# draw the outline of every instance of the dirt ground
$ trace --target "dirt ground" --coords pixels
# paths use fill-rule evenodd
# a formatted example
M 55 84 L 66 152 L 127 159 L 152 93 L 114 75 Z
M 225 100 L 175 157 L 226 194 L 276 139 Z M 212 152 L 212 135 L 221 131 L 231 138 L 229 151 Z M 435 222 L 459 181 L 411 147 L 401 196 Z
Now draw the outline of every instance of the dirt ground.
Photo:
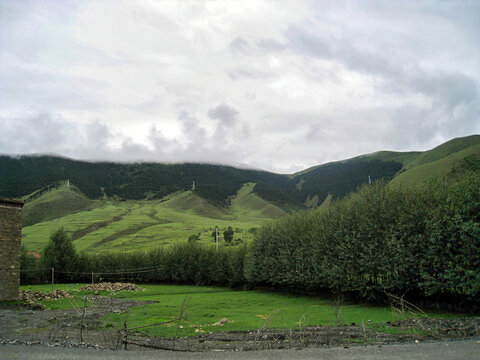
M 146 336 L 140 333 L 128 333 L 127 349 L 164 349 L 182 351 L 239 351 L 277 349 L 300 349 L 308 347 L 324 348 L 338 346 L 350 347 L 354 345 L 373 344 L 379 345 L 452 338 L 466 338 L 480 335 L 480 317 L 460 319 L 427 319 L 398 321 L 379 325 L 377 330 L 369 328 L 365 331 L 362 324 L 352 324 L 335 327 L 306 327 L 298 330 L 268 329 L 253 331 L 237 331 L 203 334 L 191 337 L 177 339 Z M 37 310 L 27 307 L 1 305 L 0 310 L 0 344 L 25 344 L 29 345 L 42 344 L 71 347 L 91 347 L 115 349 L 123 348 L 125 344 L 123 334 L 117 329 L 103 329 L 102 319 L 109 312 L 124 312 L 130 307 L 144 303 L 100 296 L 92 296 L 87 299 L 94 305 L 86 308 L 85 316 L 82 309 L 52 310 Z M 390 328 L 388 332 L 384 332 L 385 327 Z

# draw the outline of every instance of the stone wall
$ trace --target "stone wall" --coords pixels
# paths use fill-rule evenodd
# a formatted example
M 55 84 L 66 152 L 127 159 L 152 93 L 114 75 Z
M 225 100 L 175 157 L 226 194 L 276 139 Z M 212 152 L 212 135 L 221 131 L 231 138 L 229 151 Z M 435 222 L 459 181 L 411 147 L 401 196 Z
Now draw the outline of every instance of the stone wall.
M 0 199 L 0 301 L 9 300 L 14 300 L 18 298 L 20 279 L 20 266 L 22 219 L 22 212 L 23 202 L 5 199 Z

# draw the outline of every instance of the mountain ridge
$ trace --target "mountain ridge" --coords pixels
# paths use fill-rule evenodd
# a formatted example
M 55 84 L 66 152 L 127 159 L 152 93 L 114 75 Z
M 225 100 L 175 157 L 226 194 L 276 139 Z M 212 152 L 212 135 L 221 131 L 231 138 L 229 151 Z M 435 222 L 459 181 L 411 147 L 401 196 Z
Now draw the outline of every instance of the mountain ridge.
M 417 173 L 406 183 L 410 183 L 421 180 L 429 174 L 418 176 L 418 167 L 440 160 L 469 148 L 474 149 L 468 154 L 475 161 L 478 152 L 475 146 L 480 144 L 480 135 L 473 135 L 450 140 L 430 150 L 419 152 L 407 152 L 379 151 L 339 161 L 318 165 L 293 174 L 278 174 L 262 170 L 241 168 L 231 166 L 193 163 L 170 164 L 146 162 L 136 163 L 92 162 L 48 155 L 16 155 L 12 157 L 8 155 L 0 155 L 0 197 L 21 198 L 61 181 L 69 180 L 73 184 L 89 199 L 110 199 L 125 200 L 160 199 L 172 193 L 191 189 L 194 181 L 196 185 L 196 194 L 218 206 L 228 208 L 230 200 L 245 183 L 254 183 L 253 191 L 263 199 L 287 211 L 320 205 L 330 196 L 333 200 L 349 193 L 362 184 L 381 179 L 391 181 L 398 176 L 402 179 L 408 179 L 409 174 Z M 463 158 L 448 161 L 448 166 L 458 168 Z M 444 175 L 450 173 L 448 168 L 440 172 Z

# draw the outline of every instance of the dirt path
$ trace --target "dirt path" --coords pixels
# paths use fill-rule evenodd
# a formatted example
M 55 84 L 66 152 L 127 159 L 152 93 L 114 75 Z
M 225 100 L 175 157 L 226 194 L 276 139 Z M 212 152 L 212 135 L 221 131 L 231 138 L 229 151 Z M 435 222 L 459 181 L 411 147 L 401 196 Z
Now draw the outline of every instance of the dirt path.
M 14 360 L 19 359 L 26 360 L 35 359 L 39 360 L 82 359 L 94 359 L 110 360 L 117 359 L 152 360 L 161 359 L 166 360 L 191 359 L 204 360 L 217 359 L 250 360 L 255 359 L 290 360 L 303 359 L 348 360 L 352 359 L 363 360 L 438 360 L 442 359 L 453 360 L 478 360 L 480 352 L 480 337 L 467 340 L 429 342 L 416 344 L 415 343 L 378 346 L 358 346 L 346 348 L 338 347 L 324 349 L 310 348 L 299 350 L 276 350 L 241 352 L 221 352 L 183 353 L 160 350 L 150 351 L 131 351 L 75 348 L 71 349 L 41 346 L 9 345 L 0 345 L 0 358 Z

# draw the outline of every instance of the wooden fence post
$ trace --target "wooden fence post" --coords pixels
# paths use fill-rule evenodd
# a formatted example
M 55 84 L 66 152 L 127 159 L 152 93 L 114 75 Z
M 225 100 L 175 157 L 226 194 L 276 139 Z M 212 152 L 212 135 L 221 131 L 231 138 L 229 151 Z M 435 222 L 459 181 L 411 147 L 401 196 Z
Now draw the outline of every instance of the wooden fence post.
M 124 350 L 127 350 L 128 337 L 127 333 L 128 335 L 127 321 L 124 321 Z
M 365 344 L 367 342 L 367 338 L 366 325 L 364 320 L 362 318 L 363 337 L 364 339 Z
M 86 308 L 86 305 L 87 299 L 85 295 L 84 300 L 83 313 L 81 326 L 80 331 L 80 341 L 83 342 L 83 330 L 85 327 Z

